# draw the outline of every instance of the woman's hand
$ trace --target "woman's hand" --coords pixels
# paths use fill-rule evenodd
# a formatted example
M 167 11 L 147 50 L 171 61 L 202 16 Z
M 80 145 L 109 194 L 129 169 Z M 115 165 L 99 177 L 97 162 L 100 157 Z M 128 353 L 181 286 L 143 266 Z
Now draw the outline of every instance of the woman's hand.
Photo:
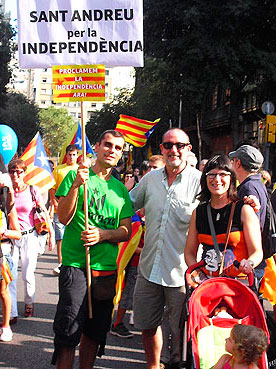
M 260 210 L 261 206 L 259 201 L 257 197 L 253 195 L 248 195 L 250 196 L 244 196 L 243 200 L 245 204 L 246 204 L 250 205 L 253 209 L 256 214 L 259 210 Z
M 246 259 L 242 259 L 240 263 L 239 269 L 242 273 L 246 274 L 250 274 L 253 271 L 254 265 L 253 261 Z
M 55 246 L 55 236 L 54 232 L 51 232 L 49 235 L 48 246 L 48 250 L 50 251 L 54 250 Z

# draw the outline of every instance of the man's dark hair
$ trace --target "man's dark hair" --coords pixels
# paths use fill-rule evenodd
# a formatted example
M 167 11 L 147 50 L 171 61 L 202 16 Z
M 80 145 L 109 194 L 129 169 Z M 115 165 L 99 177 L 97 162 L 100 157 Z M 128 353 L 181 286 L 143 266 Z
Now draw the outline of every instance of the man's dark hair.
M 98 141 L 99 143 L 100 144 L 107 134 L 110 134 L 115 137 L 119 137 L 124 139 L 124 137 L 122 133 L 115 130 L 107 130 L 103 132 L 100 136 Z
M 142 174 L 144 170 L 146 172 L 149 168 L 149 162 L 148 160 L 144 160 L 141 164 L 140 167 L 140 171 Z
M 66 148 L 66 154 L 69 152 L 75 151 L 79 151 L 78 147 L 74 144 L 70 144 L 72 145 L 68 145 Z
M 237 199 L 236 180 L 236 175 L 231 163 L 230 159 L 225 155 L 217 155 L 209 159 L 204 168 L 201 178 L 200 182 L 201 186 L 201 191 L 197 197 L 201 203 L 209 201 L 211 197 L 211 194 L 208 188 L 207 183 L 207 178 L 206 173 L 214 169 L 218 169 L 226 171 L 231 173 L 230 179 L 230 185 L 228 191 L 228 198 L 234 201 Z

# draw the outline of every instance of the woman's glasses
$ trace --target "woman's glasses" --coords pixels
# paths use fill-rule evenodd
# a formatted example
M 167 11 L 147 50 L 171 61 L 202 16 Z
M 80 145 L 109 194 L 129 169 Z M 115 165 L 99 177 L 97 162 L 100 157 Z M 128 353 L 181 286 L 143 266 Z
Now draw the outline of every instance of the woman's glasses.
M 24 173 L 24 170 L 21 170 L 17 169 L 19 170 L 10 170 L 9 173 L 14 175 L 16 173 L 18 176 Z
M 231 173 L 227 172 L 212 173 L 208 172 L 209 173 L 206 173 L 207 178 L 211 180 L 215 179 L 218 176 L 223 179 L 224 178 L 231 175 Z

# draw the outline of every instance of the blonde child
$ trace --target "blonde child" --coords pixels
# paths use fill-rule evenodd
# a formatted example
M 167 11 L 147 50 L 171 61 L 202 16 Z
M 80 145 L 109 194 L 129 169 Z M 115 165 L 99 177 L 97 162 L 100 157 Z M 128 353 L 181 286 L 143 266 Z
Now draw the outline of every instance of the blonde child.
M 263 353 L 267 349 L 268 343 L 267 338 L 263 330 L 254 326 L 237 324 L 231 329 L 230 337 L 226 339 L 225 347 L 227 352 L 230 354 L 224 354 L 215 365 L 212 369 L 259 369 L 255 363 L 260 359 Z

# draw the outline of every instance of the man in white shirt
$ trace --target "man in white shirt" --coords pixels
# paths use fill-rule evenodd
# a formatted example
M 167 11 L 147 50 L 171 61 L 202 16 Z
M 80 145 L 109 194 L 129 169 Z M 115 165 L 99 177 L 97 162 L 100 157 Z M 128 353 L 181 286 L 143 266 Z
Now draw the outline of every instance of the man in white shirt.
M 200 182 L 201 172 L 187 164 L 187 157 L 192 147 L 187 134 L 182 129 L 174 128 L 165 133 L 160 148 L 165 161 L 165 167 L 152 171 L 142 178 L 138 185 L 129 193 L 135 210 L 144 207 L 146 216 L 146 230 L 144 247 L 140 257 L 139 270 L 134 296 L 134 314 L 135 326 L 142 331 L 144 346 L 149 369 L 159 369 L 162 343 L 161 323 L 165 305 L 168 306 L 171 326 L 173 332 L 179 335 L 179 321 L 185 295 L 185 288 L 184 275 L 186 268 L 183 251 L 185 246 L 187 233 L 192 212 L 198 203 L 196 196 L 200 191 Z

